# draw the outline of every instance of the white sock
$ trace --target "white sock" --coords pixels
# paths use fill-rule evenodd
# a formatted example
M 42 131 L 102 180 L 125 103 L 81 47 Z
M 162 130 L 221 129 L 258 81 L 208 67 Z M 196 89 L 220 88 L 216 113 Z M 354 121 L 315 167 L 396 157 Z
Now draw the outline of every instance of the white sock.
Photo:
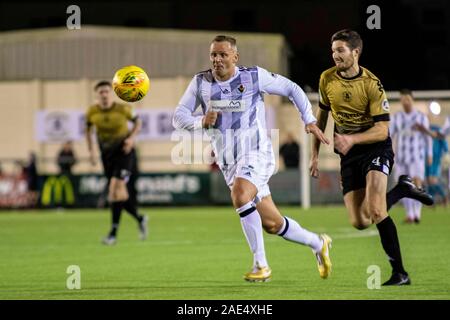
M 408 198 L 404 198 L 403 201 L 404 207 L 405 205 L 406 214 L 408 218 L 408 219 L 413 220 L 415 216 L 414 211 L 414 204 L 413 202 L 414 200 Z
M 243 231 L 254 257 L 254 267 L 258 266 L 263 267 L 268 266 L 265 253 L 263 234 L 262 222 L 259 214 L 253 202 L 249 202 L 235 211 L 240 215 L 241 219 L 240 219 Z
M 316 252 L 320 251 L 322 248 L 323 242 L 318 235 L 305 229 L 300 226 L 298 222 L 290 218 L 285 216 L 283 225 L 278 234 L 287 240 L 309 246 Z
M 415 211 L 414 209 L 415 218 L 419 219 L 419 220 L 421 219 L 421 215 L 422 203 L 416 200 L 414 200 L 414 207 Z

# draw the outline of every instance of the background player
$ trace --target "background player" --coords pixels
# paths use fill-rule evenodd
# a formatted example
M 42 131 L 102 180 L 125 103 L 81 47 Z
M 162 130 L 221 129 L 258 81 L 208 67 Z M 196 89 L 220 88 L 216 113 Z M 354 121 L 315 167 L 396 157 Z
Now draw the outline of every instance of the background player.
M 289 97 L 301 114 L 307 133 L 313 133 L 322 143 L 328 143 L 322 132 L 316 126 L 310 103 L 300 87 L 283 76 L 271 73 L 259 67 L 236 67 L 239 57 L 235 39 L 227 36 L 216 36 L 210 47 L 210 58 L 212 69 L 196 74 L 180 101 L 173 118 L 175 128 L 191 130 L 214 127 L 210 132 L 213 147 L 217 162 L 231 190 L 232 202 L 240 218 L 243 231 L 253 254 L 253 269 L 243 277 L 248 281 L 268 281 L 271 277 L 271 271 L 266 259 L 262 229 L 271 234 L 277 234 L 288 240 L 312 247 L 317 260 L 320 276 L 325 279 L 331 273 L 331 263 L 328 253 L 331 240 L 327 235 L 318 235 L 302 228 L 295 220 L 281 215 L 271 198 L 268 182 L 275 169 L 275 162 L 271 142 L 267 135 L 263 94 L 274 94 Z M 201 105 L 203 116 L 193 116 L 194 111 Z
M 443 139 L 437 138 L 433 138 L 433 148 L 432 161 L 431 165 L 426 166 L 425 174 L 427 179 L 427 190 L 434 198 L 436 194 L 441 197 L 443 203 L 446 207 L 447 203 L 447 196 L 443 186 L 441 183 L 440 179 L 442 172 L 441 164 L 443 155 L 449 151 L 447 141 Z M 430 125 L 430 130 L 433 132 L 440 132 L 440 127 L 436 125 Z
M 390 123 L 389 131 L 392 138 L 396 141 L 395 146 L 395 156 L 396 166 L 394 172 L 397 178 L 403 175 L 409 175 L 417 187 L 422 188 L 425 177 L 425 159 L 429 166 L 432 162 L 432 139 L 427 135 L 415 129 L 417 123 L 429 130 L 429 121 L 426 115 L 415 108 L 412 92 L 406 88 L 400 92 L 400 101 L 404 110 L 394 114 Z M 408 223 L 420 223 L 422 203 L 413 199 L 404 198 L 402 200 L 405 207 L 407 216 L 405 221 Z
M 419 124 L 416 124 L 415 128 L 426 134 L 430 135 L 433 139 L 439 139 L 441 145 L 447 142 L 444 140 L 446 136 L 450 135 L 450 116 L 448 117 L 447 117 L 443 126 L 440 130 L 431 130 Z M 450 188 L 450 169 L 449 171 L 449 190 Z M 434 159 L 433 157 L 433 162 L 436 161 L 441 161 L 441 159 Z M 437 166 L 434 167 L 437 169 Z
M 415 129 L 420 130 L 420 131 L 429 135 L 434 138 L 438 138 L 443 139 L 447 136 L 450 135 L 450 117 L 449 115 L 446 119 L 444 124 L 441 130 L 437 131 L 432 131 L 427 128 L 419 123 L 415 125 Z
M 389 107 L 384 90 L 378 78 L 369 71 L 357 64 L 363 48 L 362 40 L 357 32 L 348 29 L 339 31 L 331 37 L 332 56 L 336 66 L 325 71 L 321 74 L 319 86 L 320 99 L 317 120 L 318 127 L 323 131 L 326 127 L 329 111 L 331 111 L 335 124 L 334 144 L 335 150 L 341 157 L 341 171 L 344 200 L 352 225 L 361 230 L 375 223 L 379 231 L 382 245 L 389 258 L 393 271 L 391 278 L 383 285 L 399 285 L 410 284 L 410 278 L 403 266 L 396 226 L 387 213 L 388 208 L 405 195 L 417 197 L 425 201 L 430 199 L 407 181 L 400 183 L 386 195 L 388 178 L 394 161 L 394 155 L 389 134 Z M 318 177 L 318 156 L 321 142 L 314 137 L 310 169 L 312 177 Z
M 95 164 L 96 160 L 92 139 L 92 129 L 95 127 L 105 175 L 108 179 L 108 200 L 111 206 L 112 220 L 112 226 L 110 232 L 103 240 L 104 244 L 111 245 L 116 243 L 118 229 L 120 221 L 121 212 L 123 208 L 135 218 L 138 223 L 141 239 L 145 239 L 147 235 L 147 216 L 140 215 L 137 211 L 137 203 L 134 195 L 130 198 L 129 193 L 127 188 L 127 184 L 136 162 L 136 156 L 134 148 L 134 144 L 135 138 L 141 127 L 141 121 L 130 106 L 113 101 L 111 83 L 107 81 L 102 81 L 97 84 L 94 89 L 96 93 L 97 104 L 90 106 L 86 115 L 86 121 L 87 127 L 86 134 L 89 152 L 92 164 Z M 127 123 L 131 121 L 133 125 L 132 129 L 129 131 Z

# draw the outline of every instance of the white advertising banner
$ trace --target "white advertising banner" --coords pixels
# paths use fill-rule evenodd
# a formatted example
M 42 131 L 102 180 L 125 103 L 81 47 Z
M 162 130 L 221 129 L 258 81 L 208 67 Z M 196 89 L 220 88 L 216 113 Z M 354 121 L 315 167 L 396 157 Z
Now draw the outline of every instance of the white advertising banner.
M 76 141 L 84 139 L 85 127 L 85 111 L 66 109 L 68 110 L 45 110 L 37 111 L 35 117 L 35 137 L 37 141 L 45 143 L 58 142 L 58 143 L 69 140 Z M 142 141 L 149 140 L 170 140 L 171 133 L 174 129 L 172 123 L 173 109 L 166 108 L 162 109 L 135 110 L 142 121 L 142 128 L 138 136 L 138 140 Z
M 137 113 L 142 121 L 142 128 L 137 138 L 137 139 L 141 141 L 146 140 L 170 140 L 171 135 L 174 130 L 172 123 L 173 109 L 166 108 L 168 109 L 157 109 L 141 110 L 137 110 Z
M 44 110 L 36 112 L 35 121 L 35 137 L 38 142 L 60 142 L 68 140 L 76 141 L 82 139 L 84 136 L 84 112 L 77 110 Z

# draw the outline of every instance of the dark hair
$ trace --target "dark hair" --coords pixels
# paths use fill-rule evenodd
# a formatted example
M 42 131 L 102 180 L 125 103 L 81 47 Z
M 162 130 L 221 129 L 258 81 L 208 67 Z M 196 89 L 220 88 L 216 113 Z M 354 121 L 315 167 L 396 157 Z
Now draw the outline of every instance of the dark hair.
M 229 42 L 232 47 L 235 48 L 236 48 L 236 43 L 237 43 L 236 39 L 230 36 L 222 35 L 217 35 L 212 41 L 211 43 L 216 42 Z
M 403 95 L 408 95 L 412 97 L 413 99 L 413 95 L 411 90 L 409 89 L 402 89 L 401 91 L 400 89 L 400 94 Z
M 351 50 L 353 50 L 357 48 L 360 50 L 360 55 L 362 52 L 363 46 L 363 42 L 360 36 L 357 32 L 350 29 L 345 29 L 339 31 L 332 35 L 331 39 L 331 43 L 332 43 L 339 40 L 347 42 L 348 45 Z
M 110 81 L 108 81 L 104 80 L 99 82 L 95 85 L 94 90 L 95 91 L 97 91 L 98 88 L 102 86 L 108 86 L 112 88 L 112 85 Z

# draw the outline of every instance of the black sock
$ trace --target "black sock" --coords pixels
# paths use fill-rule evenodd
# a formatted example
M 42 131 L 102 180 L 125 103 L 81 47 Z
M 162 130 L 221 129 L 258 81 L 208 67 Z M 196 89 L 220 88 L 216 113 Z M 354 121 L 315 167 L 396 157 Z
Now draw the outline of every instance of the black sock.
M 109 235 L 112 236 L 116 236 L 118 227 L 120 222 L 121 213 L 123 205 L 123 202 L 113 202 L 111 203 L 112 223 L 112 227 Z
M 387 211 L 389 211 L 391 207 L 401 199 L 404 197 L 404 190 L 401 185 L 397 185 L 389 191 L 386 195 Z
M 388 256 L 391 265 L 394 273 L 395 272 L 407 274 L 403 266 L 402 261 L 400 247 L 396 227 L 392 219 L 388 215 L 384 220 L 380 222 L 376 225 L 380 235 L 382 245 L 384 250 Z
M 128 201 L 123 202 L 123 208 L 132 216 L 139 222 L 141 222 L 143 218 L 142 216 L 138 214 L 137 207 L 136 203 L 130 199 L 126 200 Z

